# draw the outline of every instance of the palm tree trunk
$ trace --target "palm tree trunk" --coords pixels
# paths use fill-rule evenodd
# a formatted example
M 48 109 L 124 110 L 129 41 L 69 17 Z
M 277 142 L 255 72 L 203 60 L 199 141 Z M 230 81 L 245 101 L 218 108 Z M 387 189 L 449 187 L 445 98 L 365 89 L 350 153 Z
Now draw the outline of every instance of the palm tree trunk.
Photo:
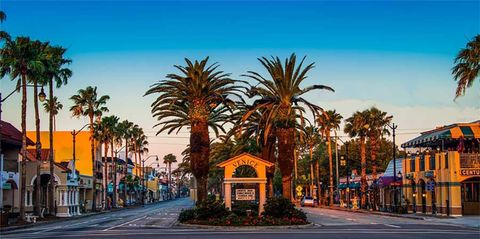
M 26 76 L 23 72 L 21 76 L 22 88 L 22 108 L 21 112 L 22 118 L 21 122 L 22 134 L 22 146 L 21 151 L 22 155 L 21 168 L 21 177 L 20 200 L 20 215 L 24 221 L 25 219 L 25 209 L 26 175 L 26 160 L 27 154 L 26 147 L 27 143 L 26 128 L 26 117 L 27 97 L 26 80 Z
M 320 179 L 320 172 L 319 161 L 321 159 L 316 160 L 316 169 L 317 173 L 316 177 L 317 185 L 317 194 L 318 204 L 320 205 L 321 194 Z
M 91 154 L 92 165 L 93 181 L 93 191 L 92 208 L 92 212 L 95 212 L 96 210 L 96 205 L 97 191 L 96 187 L 97 181 L 97 175 L 95 155 L 95 144 L 93 136 L 94 135 L 93 122 L 93 114 L 91 114 L 89 115 L 90 121 L 90 134 Z
M 310 164 L 310 171 L 311 179 L 310 196 L 314 197 L 313 196 L 314 192 L 314 168 L 313 163 L 314 165 L 313 156 L 313 146 L 311 143 L 309 148 Z
M 104 181 L 103 179 L 104 184 L 103 191 L 104 209 L 107 210 L 108 208 L 107 201 L 108 203 L 107 197 L 108 199 L 108 163 L 107 159 L 108 153 L 108 142 L 105 142 L 104 145 L 105 152 L 104 153 L 104 161 L 103 159 L 104 165 Z
M 117 169 L 116 158 L 114 158 L 114 148 L 113 141 L 112 139 L 111 146 L 111 155 L 113 167 L 112 173 L 113 171 L 113 190 L 112 203 L 113 207 L 116 207 L 117 197 Z
M 195 177 L 197 181 L 197 198 L 198 202 L 204 202 L 207 198 L 207 186 L 209 166 L 210 143 L 207 120 L 191 124 L 190 144 L 191 150 L 190 156 L 191 156 L 191 165 L 192 172 Z
M 263 159 L 272 163 L 275 164 L 274 146 L 275 142 L 275 138 L 273 137 L 269 137 L 268 136 L 267 141 L 263 147 L 262 148 L 261 155 L 262 153 L 262 159 Z M 275 170 L 275 166 L 274 165 L 268 168 L 267 169 L 267 181 L 268 197 L 273 197 L 274 195 L 273 179 Z
M 333 162 L 331 146 L 330 132 L 328 132 L 326 133 L 327 139 L 327 143 L 329 159 L 329 203 L 332 208 L 333 206 L 333 166 Z
M 367 195 L 366 194 L 367 188 L 366 169 L 366 151 L 365 138 L 363 137 L 360 138 L 361 152 L 361 198 L 361 207 L 364 208 L 365 208 Z
M 50 192 L 48 202 L 48 206 L 49 214 L 54 215 L 55 213 L 55 188 L 54 165 L 54 147 L 53 124 L 53 112 L 54 111 L 50 110 L 49 115 L 49 147 L 49 160 L 50 182 L 49 189 L 50 187 Z M 53 99 L 53 78 L 49 78 L 49 99 Z M 50 105 L 50 109 L 53 109 L 53 100 L 50 100 L 49 103 Z
M 128 172 L 127 173 L 128 169 L 128 140 L 129 139 L 125 138 L 125 158 L 126 168 L 124 178 L 124 206 L 128 205 L 127 204 L 127 198 L 128 200 L 127 191 L 127 177 L 126 179 Z
M 171 162 L 168 163 L 169 170 L 168 168 L 169 172 L 169 177 L 168 181 L 169 187 L 168 185 L 169 189 L 169 198 L 170 200 L 172 195 L 171 194 L 172 189 L 171 191 L 171 178 L 172 180 L 171 173 Z
M 40 182 L 41 174 L 40 170 L 41 158 L 41 151 L 40 130 L 40 123 L 39 112 L 38 99 L 36 96 L 38 95 L 38 91 L 37 86 L 38 86 L 37 79 L 34 79 L 34 97 L 33 95 L 34 103 L 35 118 L 36 140 L 36 174 L 37 175 L 35 185 L 35 213 L 40 216 Z
M 283 197 L 289 200 L 292 200 L 292 174 L 294 159 L 295 144 L 294 143 L 295 139 L 294 134 L 294 128 L 277 128 L 278 146 L 278 160 L 281 173 L 282 177 L 282 191 Z
M 377 206 L 378 199 L 377 195 L 377 187 L 375 184 L 377 180 L 377 167 L 376 160 L 378 143 L 376 137 L 374 137 L 374 136 L 370 138 L 371 148 L 372 171 L 372 182 L 374 183 L 373 188 L 373 198 L 372 196 L 373 202 L 372 201 L 373 206 L 373 209 L 376 210 Z
M 141 156 L 137 151 L 137 146 L 135 142 L 134 145 L 134 150 L 135 150 L 134 154 L 137 155 L 138 153 L 138 160 L 140 167 L 140 173 L 142 181 L 142 186 L 141 191 L 142 189 L 140 196 L 141 196 L 142 204 L 144 201 L 144 191 L 145 181 L 143 173 L 142 161 Z

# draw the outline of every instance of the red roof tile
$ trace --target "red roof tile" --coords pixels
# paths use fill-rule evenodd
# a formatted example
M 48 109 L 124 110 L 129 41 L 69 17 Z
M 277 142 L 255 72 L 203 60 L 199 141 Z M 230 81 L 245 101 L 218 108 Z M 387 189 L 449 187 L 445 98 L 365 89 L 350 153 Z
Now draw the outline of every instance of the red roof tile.
M 1 126 L 0 126 L 2 137 L 2 141 L 12 144 L 19 145 L 21 145 L 22 141 L 22 135 L 21 131 L 16 128 L 11 124 L 5 121 L 0 121 Z M 35 143 L 27 137 L 27 145 L 35 145 Z

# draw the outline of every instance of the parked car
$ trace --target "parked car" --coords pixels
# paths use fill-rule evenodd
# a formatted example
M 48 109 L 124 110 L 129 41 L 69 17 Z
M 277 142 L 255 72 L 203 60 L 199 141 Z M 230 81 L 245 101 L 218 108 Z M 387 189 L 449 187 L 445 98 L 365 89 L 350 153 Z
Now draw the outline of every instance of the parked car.
M 314 207 L 315 205 L 316 204 L 314 199 L 312 198 L 314 197 L 304 196 L 301 201 L 300 203 L 301 207 L 309 206 Z

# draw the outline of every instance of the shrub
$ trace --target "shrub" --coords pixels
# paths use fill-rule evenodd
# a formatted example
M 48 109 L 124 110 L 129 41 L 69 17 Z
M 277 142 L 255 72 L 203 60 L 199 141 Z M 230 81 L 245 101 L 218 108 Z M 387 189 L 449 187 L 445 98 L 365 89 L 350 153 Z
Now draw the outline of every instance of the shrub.
M 249 210 L 251 211 L 251 215 L 257 215 L 258 213 L 258 205 L 254 203 L 252 203 L 248 201 L 236 201 L 232 207 L 232 212 L 237 215 L 240 216 L 247 216 L 248 214 L 247 210 Z
M 194 220 L 196 217 L 196 210 L 194 209 L 185 209 L 187 210 L 183 210 L 180 212 L 178 220 L 183 223 L 184 222 L 191 220 Z
M 267 217 L 280 218 L 286 218 L 293 219 L 291 218 L 300 219 L 305 221 L 307 220 L 307 216 L 306 215 L 303 211 L 296 209 L 294 204 L 289 200 L 282 197 L 273 197 L 268 199 L 264 207 L 264 210 L 263 215 Z
M 202 202 L 197 202 L 196 207 L 196 219 L 201 220 L 207 220 L 211 218 L 221 218 L 226 216 L 230 213 L 229 212 L 225 207 L 225 206 L 222 201 L 217 201 L 213 198 L 208 198 L 208 199 Z

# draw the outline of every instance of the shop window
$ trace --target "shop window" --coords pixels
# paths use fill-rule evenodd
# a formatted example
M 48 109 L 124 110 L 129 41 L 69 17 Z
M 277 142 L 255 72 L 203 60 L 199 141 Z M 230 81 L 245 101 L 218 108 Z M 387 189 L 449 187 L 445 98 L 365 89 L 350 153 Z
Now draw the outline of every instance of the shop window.
M 431 170 L 435 170 L 435 166 L 436 168 L 435 164 L 436 163 L 435 161 L 435 157 L 432 155 L 430 155 L 429 160 L 429 169 Z
M 415 170 L 415 159 L 411 159 L 410 162 L 410 172 L 415 172 L 416 168 Z
M 425 171 L 425 155 L 421 155 L 420 157 L 419 170 L 420 171 Z

